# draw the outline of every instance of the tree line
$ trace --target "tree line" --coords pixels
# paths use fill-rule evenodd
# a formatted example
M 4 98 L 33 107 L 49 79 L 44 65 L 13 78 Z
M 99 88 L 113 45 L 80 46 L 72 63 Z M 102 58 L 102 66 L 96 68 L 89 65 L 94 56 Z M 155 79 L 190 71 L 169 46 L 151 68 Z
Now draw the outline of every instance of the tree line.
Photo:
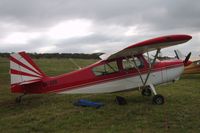
M 104 53 L 95 53 L 91 54 L 79 53 L 28 53 L 31 57 L 36 59 L 43 58 L 73 58 L 88 59 L 100 59 L 99 56 Z M 8 58 L 10 55 L 10 53 L 0 53 L 0 57 L 4 57 Z

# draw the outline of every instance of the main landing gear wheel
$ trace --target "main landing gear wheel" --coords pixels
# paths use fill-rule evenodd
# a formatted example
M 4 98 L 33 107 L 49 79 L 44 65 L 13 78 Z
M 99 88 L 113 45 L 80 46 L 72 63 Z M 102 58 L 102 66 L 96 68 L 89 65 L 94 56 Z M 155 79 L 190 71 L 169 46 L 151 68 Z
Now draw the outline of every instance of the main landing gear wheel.
M 159 105 L 165 104 L 164 103 L 164 97 L 162 95 L 158 94 L 156 95 L 154 95 L 153 99 L 153 103 Z
M 141 94 L 144 96 L 151 96 L 152 93 L 150 88 L 149 87 L 145 87 L 144 90 L 143 88 Z

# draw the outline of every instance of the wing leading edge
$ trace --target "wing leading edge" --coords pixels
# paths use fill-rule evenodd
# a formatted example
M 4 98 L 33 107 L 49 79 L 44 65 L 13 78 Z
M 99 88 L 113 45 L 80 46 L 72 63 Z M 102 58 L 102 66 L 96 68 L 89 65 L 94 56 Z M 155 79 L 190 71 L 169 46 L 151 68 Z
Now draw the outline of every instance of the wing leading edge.
M 140 54 L 151 51 L 168 47 L 184 43 L 188 41 L 193 37 L 189 35 L 166 35 L 168 36 L 164 36 L 151 39 L 141 42 L 134 44 L 122 50 L 112 54 L 104 54 L 99 57 L 104 60 L 108 60 L 117 58 L 130 56 L 138 54 Z

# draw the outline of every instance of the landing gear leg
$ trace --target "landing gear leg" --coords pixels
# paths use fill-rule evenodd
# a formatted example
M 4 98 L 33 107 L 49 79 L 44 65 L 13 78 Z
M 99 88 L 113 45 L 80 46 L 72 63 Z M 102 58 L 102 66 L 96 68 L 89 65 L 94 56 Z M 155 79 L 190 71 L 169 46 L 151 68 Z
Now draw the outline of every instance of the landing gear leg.
M 21 103 L 22 99 L 22 97 L 26 95 L 26 93 L 23 93 L 25 94 L 18 96 L 20 97 L 16 97 L 15 102 L 17 103 Z
M 152 94 L 152 92 L 150 86 L 146 86 L 146 87 L 142 89 L 141 94 L 144 96 L 151 96 Z
M 161 105 L 164 104 L 164 97 L 161 95 L 156 93 L 154 86 L 151 84 L 150 87 L 154 95 L 152 100 L 153 104 Z

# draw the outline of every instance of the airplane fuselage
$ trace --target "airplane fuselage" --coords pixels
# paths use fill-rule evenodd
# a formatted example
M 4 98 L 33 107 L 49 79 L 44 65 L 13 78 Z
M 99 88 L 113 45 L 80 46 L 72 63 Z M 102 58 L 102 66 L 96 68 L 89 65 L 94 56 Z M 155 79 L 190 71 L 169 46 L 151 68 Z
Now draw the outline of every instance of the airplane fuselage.
M 21 85 L 13 87 L 12 92 L 21 93 L 56 93 L 63 94 L 68 93 L 66 94 L 89 93 L 109 93 L 113 92 L 124 91 L 140 87 L 142 87 L 141 76 L 144 81 L 149 71 L 149 64 L 142 54 L 135 56 L 136 60 L 136 64 L 131 63 L 131 57 L 127 58 L 120 58 L 113 60 L 108 61 L 102 60 L 80 70 L 57 76 L 51 77 L 45 77 L 42 81 L 20 86 Z M 184 69 L 184 63 L 180 60 L 173 60 L 175 61 L 169 60 L 171 61 L 167 61 L 157 62 L 152 65 L 152 69 L 149 77 L 147 81 L 147 85 L 150 84 L 156 85 L 173 81 L 178 79 L 182 73 Z M 127 62 L 128 59 L 129 65 Z

